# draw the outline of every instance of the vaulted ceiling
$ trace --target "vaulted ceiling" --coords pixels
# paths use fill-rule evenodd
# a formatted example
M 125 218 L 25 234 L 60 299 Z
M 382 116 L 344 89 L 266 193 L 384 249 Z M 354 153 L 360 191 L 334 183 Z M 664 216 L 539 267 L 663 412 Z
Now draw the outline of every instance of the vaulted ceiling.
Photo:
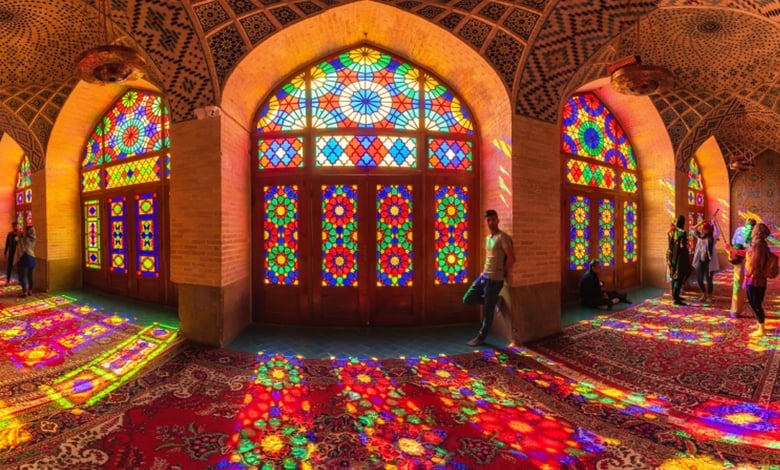
M 728 160 L 733 154 L 749 160 L 766 151 L 780 152 L 780 63 L 780 1 L 715 0 L 383 0 L 387 4 L 414 14 L 453 34 L 480 53 L 497 71 L 514 102 L 515 114 L 554 124 L 563 97 L 581 86 L 607 75 L 607 65 L 627 55 L 640 54 L 643 63 L 663 66 L 675 74 L 674 90 L 650 97 L 666 126 L 681 169 L 704 140 L 715 135 Z M 110 0 L 110 16 L 123 39 L 143 52 L 150 66 L 149 78 L 166 92 L 174 121 L 191 120 L 194 108 L 219 103 L 221 90 L 229 74 L 252 48 L 285 28 L 351 0 Z M 4 0 L 0 5 L 0 132 L 10 134 L 30 156 L 34 168 L 40 167 L 53 125 L 77 82 L 73 75 L 73 63 L 80 52 L 99 43 L 95 0 Z

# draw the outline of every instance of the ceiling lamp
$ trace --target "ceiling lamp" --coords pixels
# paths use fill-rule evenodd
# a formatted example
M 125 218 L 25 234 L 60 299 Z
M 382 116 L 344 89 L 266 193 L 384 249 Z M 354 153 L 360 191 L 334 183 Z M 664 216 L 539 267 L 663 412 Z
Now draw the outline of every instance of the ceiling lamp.
M 114 37 L 112 24 L 109 18 L 108 0 L 98 0 L 98 18 L 102 26 L 101 31 L 102 35 L 101 40 L 104 44 L 87 49 L 78 56 L 76 60 L 75 74 L 80 79 L 90 83 L 98 83 L 102 84 L 123 82 L 142 78 L 145 74 L 146 62 L 139 52 L 132 48 L 118 44 L 119 39 L 110 40 Z
M 674 85 L 674 78 L 671 72 L 664 67 L 642 64 L 638 53 L 621 59 L 607 67 L 611 80 L 611 85 L 614 90 L 621 94 L 641 96 L 665 92 L 672 89 Z M 640 16 L 637 12 L 635 49 L 639 51 L 640 43 L 640 36 L 639 32 L 640 22 Z

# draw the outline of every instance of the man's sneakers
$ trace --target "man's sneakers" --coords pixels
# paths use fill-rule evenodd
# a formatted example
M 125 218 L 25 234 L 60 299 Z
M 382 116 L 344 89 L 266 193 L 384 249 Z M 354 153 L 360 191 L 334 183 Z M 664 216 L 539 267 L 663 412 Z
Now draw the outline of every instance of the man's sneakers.
M 474 338 L 466 343 L 468 346 L 475 347 L 485 344 L 485 340 L 481 338 L 477 337 Z

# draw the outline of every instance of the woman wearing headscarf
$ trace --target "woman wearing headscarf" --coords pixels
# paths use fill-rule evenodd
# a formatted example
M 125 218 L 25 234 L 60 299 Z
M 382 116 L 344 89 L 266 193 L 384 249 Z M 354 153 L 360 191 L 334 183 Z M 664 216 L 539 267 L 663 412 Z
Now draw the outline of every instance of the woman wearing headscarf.
M 719 266 L 718 259 L 714 251 L 715 241 L 713 226 L 709 221 L 704 221 L 695 226 L 691 233 L 697 240 L 694 251 L 693 262 L 697 275 L 697 283 L 702 293 L 700 300 L 703 302 L 712 300 L 713 284 L 713 273 L 719 270 Z
M 764 269 L 768 258 L 769 249 L 766 239 L 769 235 L 770 231 L 767 225 L 763 223 L 759 223 L 753 228 L 751 244 L 745 255 L 745 288 L 749 304 L 754 312 L 758 323 L 758 329 L 750 335 L 765 336 L 765 313 L 762 304 L 766 293 L 767 279 L 764 273 Z
M 689 254 L 687 233 L 684 229 L 686 220 L 684 215 L 680 215 L 668 233 L 668 248 L 666 254 L 667 268 L 667 272 L 672 284 L 672 295 L 675 305 L 687 305 L 683 300 L 681 296 L 681 290 L 690 273 L 691 267 Z

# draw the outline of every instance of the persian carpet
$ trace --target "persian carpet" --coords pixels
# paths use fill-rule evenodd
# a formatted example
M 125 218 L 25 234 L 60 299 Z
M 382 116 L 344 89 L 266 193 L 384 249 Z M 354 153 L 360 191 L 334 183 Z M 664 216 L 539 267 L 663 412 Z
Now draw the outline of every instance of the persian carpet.
M 571 326 L 562 335 L 522 348 L 487 350 L 451 356 L 378 359 L 353 357 L 317 359 L 203 348 L 175 340 L 175 332 L 158 326 L 146 328 L 112 319 L 114 315 L 61 298 L 40 296 L 15 305 L 3 305 L 0 327 L 5 354 L 0 365 L 0 467 L 11 469 L 454 469 L 770 469 L 780 461 L 780 412 L 774 387 L 772 338 L 757 340 L 746 337 L 747 318 L 726 323 L 722 306 L 692 306 L 676 311 L 664 298 L 647 301 L 620 312 Z M 31 328 L 67 314 L 77 317 L 68 328 Z M 78 348 L 62 349 L 59 334 L 88 331 L 93 324 L 95 340 L 75 340 L 85 333 L 72 333 L 64 344 L 79 343 Z M 38 310 L 24 305 L 45 302 Z M 100 337 L 101 326 L 112 330 Z M 49 350 L 66 351 L 59 356 Z

